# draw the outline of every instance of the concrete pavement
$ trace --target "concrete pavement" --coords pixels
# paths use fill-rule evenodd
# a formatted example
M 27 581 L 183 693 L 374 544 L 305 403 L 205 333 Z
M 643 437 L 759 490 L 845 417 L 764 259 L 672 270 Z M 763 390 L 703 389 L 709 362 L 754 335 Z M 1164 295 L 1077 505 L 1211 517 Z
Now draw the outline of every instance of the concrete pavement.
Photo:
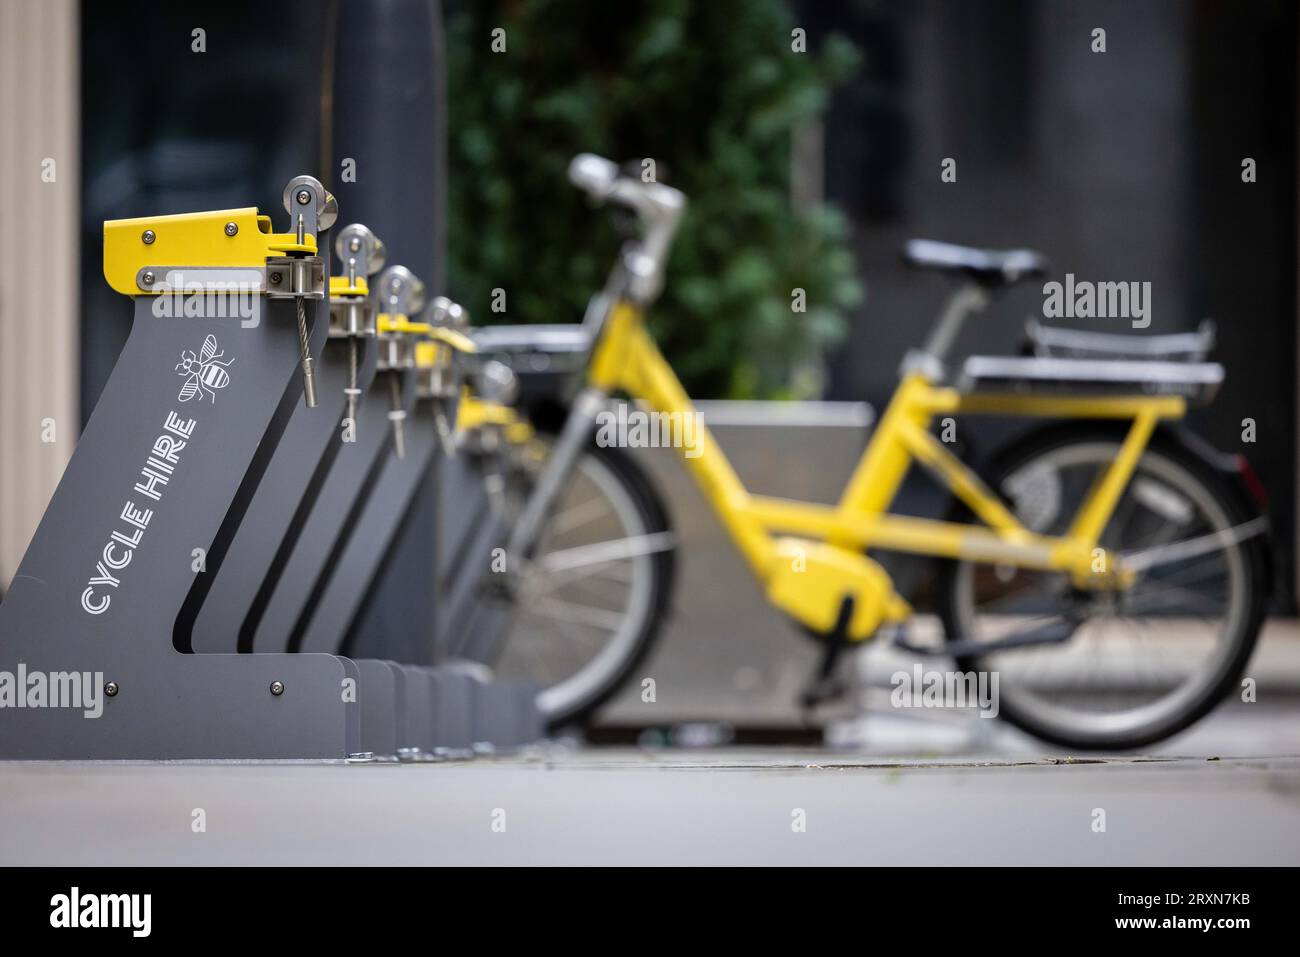
M 850 865 L 1167 864 L 1300 864 L 1300 757 L 1088 759 L 879 759 L 826 751 L 736 750 L 692 752 L 549 748 L 515 758 L 423 766 L 65 763 L 0 765 L 0 864 L 119 865 L 166 864 L 463 864 L 837 864 Z
M 1103 864 L 1134 865 L 1300 864 L 1300 699 L 1291 688 L 1292 629 L 1274 629 L 1251 668 L 1261 678 L 1258 702 L 1231 701 L 1189 730 L 1141 756 L 1094 758 L 1054 750 L 998 721 L 950 711 L 917 711 L 871 706 L 890 660 L 863 670 L 855 703 L 866 708 L 832 726 L 830 739 L 845 747 L 640 750 L 549 745 L 514 757 L 432 765 L 389 766 L 304 763 L 0 763 L 0 865 L 325 864 L 845 864 L 909 865 Z

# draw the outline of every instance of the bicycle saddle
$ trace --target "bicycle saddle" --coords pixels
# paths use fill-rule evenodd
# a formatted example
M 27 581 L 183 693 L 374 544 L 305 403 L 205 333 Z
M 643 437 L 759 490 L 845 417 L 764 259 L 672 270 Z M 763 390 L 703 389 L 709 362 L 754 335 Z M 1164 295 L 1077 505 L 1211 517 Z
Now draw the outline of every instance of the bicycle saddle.
M 913 239 L 906 243 L 903 250 L 903 259 L 910 266 L 962 274 L 985 288 L 1008 287 L 1022 280 L 1040 277 L 1048 271 L 1047 259 L 1039 253 L 1027 249 L 1005 250 L 982 249 L 923 239 Z

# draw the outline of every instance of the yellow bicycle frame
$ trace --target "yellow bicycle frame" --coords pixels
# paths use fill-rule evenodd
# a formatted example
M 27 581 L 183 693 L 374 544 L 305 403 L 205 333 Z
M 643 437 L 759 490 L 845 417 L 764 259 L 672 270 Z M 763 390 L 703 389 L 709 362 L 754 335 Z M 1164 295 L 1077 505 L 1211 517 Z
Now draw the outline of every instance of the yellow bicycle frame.
M 1051 397 L 1016 394 L 966 394 L 934 384 L 922 371 L 906 373 L 874 432 L 837 505 L 832 506 L 749 494 L 703 422 L 698 422 L 698 453 L 683 460 L 774 603 L 813 627 L 829 629 L 845 592 L 870 598 L 883 587 L 876 611 L 858 608 L 848 632 L 852 639 L 866 639 L 882 621 L 902 621 L 912 612 L 879 566 L 861 554 L 871 548 L 1069 573 L 1082 587 L 1112 587 L 1128 579 L 1097 544 L 1159 420 L 1183 417 L 1185 399 L 1171 396 Z M 999 498 L 928 430 L 935 416 L 958 414 L 1132 420 L 1117 456 L 1098 477 L 1064 536 L 1039 535 L 1026 528 Z M 622 301 L 612 308 L 587 372 L 590 385 L 607 393 L 623 392 L 659 413 L 693 415 L 692 401 L 644 327 L 641 309 Z M 929 469 L 983 524 L 973 524 L 888 514 L 898 491 L 914 460 Z M 819 573 L 790 577 L 790 565 Z M 801 539 L 779 538 L 777 533 L 792 533 Z

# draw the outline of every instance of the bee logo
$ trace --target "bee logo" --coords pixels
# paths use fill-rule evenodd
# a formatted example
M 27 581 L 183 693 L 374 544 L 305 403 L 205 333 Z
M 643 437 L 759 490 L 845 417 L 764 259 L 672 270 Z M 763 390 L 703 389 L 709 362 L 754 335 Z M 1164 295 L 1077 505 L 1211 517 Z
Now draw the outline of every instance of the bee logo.
M 196 397 L 200 399 L 209 395 L 215 404 L 216 390 L 227 387 L 231 379 L 225 368 L 234 363 L 233 359 L 223 362 L 219 361 L 224 355 L 224 351 L 217 351 L 217 342 L 213 335 L 207 335 L 198 355 L 188 349 L 182 352 L 180 361 L 175 367 L 178 375 L 187 378 L 179 393 L 179 401 L 185 402 Z

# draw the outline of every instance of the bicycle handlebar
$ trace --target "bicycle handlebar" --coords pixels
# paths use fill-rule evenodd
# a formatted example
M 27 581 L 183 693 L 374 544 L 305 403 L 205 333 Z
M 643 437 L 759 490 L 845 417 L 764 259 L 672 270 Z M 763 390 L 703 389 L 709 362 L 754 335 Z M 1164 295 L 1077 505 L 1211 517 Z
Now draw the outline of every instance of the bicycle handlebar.
M 664 267 L 674 234 L 687 200 L 680 191 L 656 182 L 644 182 L 621 175 L 615 163 L 593 154 L 579 154 L 569 165 L 569 180 L 599 202 L 612 201 L 631 209 L 638 215 L 644 230 L 641 240 L 624 250 L 623 263 L 628 275 L 628 294 L 643 306 L 655 298 L 662 287 Z
M 605 199 L 618 175 L 616 164 L 595 154 L 583 153 L 574 157 L 569 166 L 568 175 L 572 184 L 584 190 L 597 199 Z

